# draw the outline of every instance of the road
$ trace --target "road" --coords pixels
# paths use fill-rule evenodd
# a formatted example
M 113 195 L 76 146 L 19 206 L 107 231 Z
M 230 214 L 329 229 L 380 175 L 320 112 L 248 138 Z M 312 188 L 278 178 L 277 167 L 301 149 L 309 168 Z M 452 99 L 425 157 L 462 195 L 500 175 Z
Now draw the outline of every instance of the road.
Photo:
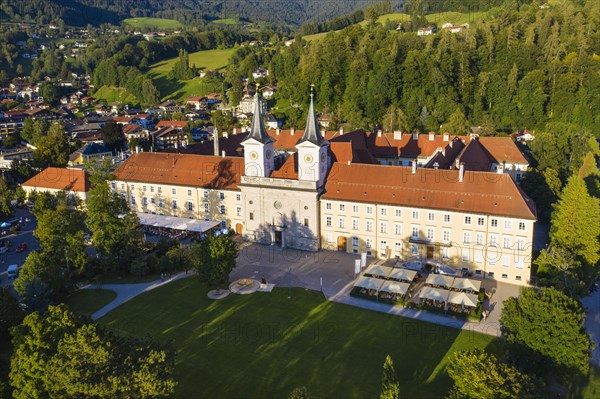
M 14 218 L 22 218 L 24 222 L 25 218 L 32 220 L 28 223 L 25 223 L 21 230 L 15 235 L 8 236 L 11 244 L 8 251 L 0 256 L 0 286 L 3 287 L 7 286 L 12 288 L 12 280 L 7 277 L 7 269 L 9 265 L 15 264 L 22 266 L 25 260 L 30 252 L 39 248 L 39 245 L 32 234 L 37 224 L 32 213 L 23 209 L 16 209 Z M 17 246 L 22 243 L 27 243 L 27 250 L 21 253 L 17 253 L 16 250 Z

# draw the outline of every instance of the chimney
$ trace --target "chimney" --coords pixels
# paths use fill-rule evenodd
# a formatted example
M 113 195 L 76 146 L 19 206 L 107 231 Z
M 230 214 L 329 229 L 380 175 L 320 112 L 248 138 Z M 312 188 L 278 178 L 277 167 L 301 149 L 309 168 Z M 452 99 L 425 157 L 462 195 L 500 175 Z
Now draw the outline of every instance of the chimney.
M 324 137 L 326 136 L 326 130 L 321 130 L 321 136 Z
M 412 161 L 412 174 L 416 174 L 417 165 L 417 161 L 416 159 Z
M 435 133 L 433 132 L 429 132 L 429 141 L 434 141 L 435 135 Z
M 393 135 L 394 140 L 401 140 L 402 138 L 402 132 L 400 131 L 395 131 L 394 130 Z
M 295 128 L 292 128 L 290 134 L 292 136 L 294 136 L 295 130 Z
M 497 174 L 503 174 L 504 172 L 504 165 L 500 164 L 498 164 L 497 167 Z
M 443 135 L 443 140 L 444 142 L 448 142 L 449 140 L 449 133 L 447 132 L 446 131 Z
M 225 158 L 226 154 L 226 152 L 224 149 L 221 153 L 222 158 Z
M 278 128 L 276 128 L 276 135 L 279 136 L 280 134 L 280 129 Z
M 380 128 L 377 132 L 377 136 L 380 137 L 382 137 L 382 131 Z
M 339 135 L 343 135 L 344 133 L 344 129 L 345 128 L 341 127 L 339 129 Z
M 464 178 L 464 163 L 461 162 L 459 168 L 459 182 L 462 182 Z
M 418 132 L 413 132 L 412 135 L 412 139 L 414 140 L 418 140 Z
M 348 167 L 349 166 L 351 165 L 351 161 L 349 159 L 347 162 Z
M 234 127 L 232 133 L 234 135 L 238 134 L 237 133 L 237 128 Z
M 223 133 L 223 137 L 228 138 L 228 134 L 225 130 Z
M 218 156 L 219 154 L 219 142 L 218 133 L 217 129 L 214 129 L 213 136 L 213 147 L 214 145 L 213 151 L 214 149 L 213 154 L 214 156 Z
M 136 154 L 139 153 L 140 147 L 138 146 L 136 146 Z

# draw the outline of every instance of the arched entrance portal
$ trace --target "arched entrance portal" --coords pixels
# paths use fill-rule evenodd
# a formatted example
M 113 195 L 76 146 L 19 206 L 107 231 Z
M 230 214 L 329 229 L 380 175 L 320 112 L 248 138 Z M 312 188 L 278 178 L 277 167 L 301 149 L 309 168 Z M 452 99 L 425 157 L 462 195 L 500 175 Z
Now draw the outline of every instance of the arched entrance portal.
M 239 224 L 236 224 L 236 234 L 241 235 L 243 231 L 243 225 L 241 223 L 237 223 Z
M 347 244 L 346 237 L 344 236 L 339 236 L 337 240 L 338 251 L 346 251 L 346 242 Z

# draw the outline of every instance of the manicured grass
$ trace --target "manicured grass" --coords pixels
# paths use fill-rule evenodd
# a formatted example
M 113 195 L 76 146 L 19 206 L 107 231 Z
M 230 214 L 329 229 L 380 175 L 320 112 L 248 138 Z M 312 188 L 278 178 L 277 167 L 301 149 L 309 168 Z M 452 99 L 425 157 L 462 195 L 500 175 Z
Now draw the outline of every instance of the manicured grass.
M 161 93 L 163 99 L 171 98 L 180 101 L 192 95 L 204 95 L 218 89 L 199 77 L 189 80 L 180 82 L 171 80 L 166 77 L 178 60 L 178 57 L 153 64 L 148 73 Z M 207 70 L 218 70 L 228 65 L 229 59 L 235 50 L 235 48 L 227 49 L 205 50 L 189 54 L 189 62 L 191 66 Z
M 217 19 L 210 22 L 217 24 L 221 24 L 232 25 L 239 24 L 239 20 L 238 20 L 235 18 L 226 18 L 222 19 Z
M 130 26 L 134 28 L 145 29 L 178 29 L 184 26 L 178 21 L 171 19 L 155 18 L 151 18 L 141 17 L 139 18 L 128 18 L 121 21 L 125 24 Z
M 78 315 L 90 315 L 112 301 L 116 298 L 116 292 L 109 290 L 100 289 L 90 290 L 86 289 L 76 291 L 67 298 L 65 302 L 74 313 Z
M 114 87 L 110 86 L 101 86 L 96 92 L 91 95 L 97 100 L 104 99 L 109 104 L 113 102 L 119 101 L 124 103 L 137 104 L 139 103 L 138 99 L 127 91 L 125 88 Z
M 174 398 L 202 397 L 221 398 L 287 397 L 294 387 L 305 385 L 317 397 L 361 398 L 378 396 L 381 383 L 382 364 L 387 354 L 392 355 L 400 379 L 402 396 L 408 398 L 441 398 L 448 392 L 451 382 L 445 371 L 448 356 L 455 351 L 476 348 L 487 348 L 495 352 L 499 341 L 492 337 L 375 312 L 326 301 L 320 293 L 294 288 L 288 300 L 288 289 L 276 289 L 271 293 L 258 293 L 244 296 L 232 295 L 220 301 L 211 301 L 206 297 L 207 289 L 194 278 L 177 281 L 137 297 L 109 313 L 99 322 L 123 333 L 138 336 L 148 335 L 162 342 L 172 342 L 177 350 L 175 376 L 179 383 Z

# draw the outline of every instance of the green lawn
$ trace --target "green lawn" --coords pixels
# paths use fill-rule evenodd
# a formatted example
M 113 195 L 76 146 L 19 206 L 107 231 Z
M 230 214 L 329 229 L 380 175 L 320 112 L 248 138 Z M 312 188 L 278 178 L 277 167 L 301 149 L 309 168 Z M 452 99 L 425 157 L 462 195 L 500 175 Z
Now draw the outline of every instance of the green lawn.
M 171 98 L 180 101 L 192 95 L 205 95 L 219 88 L 207 83 L 205 80 L 199 77 L 186 81 L 179 82 L 168 79 L 167 75 L 177 61 L 178 57 L 167 60 L 161 61 L 151 66 L 148 75 L 153 79 L 155 84 L 159 90 L 163 99 Z M 208 70 L 218 70 L 228 65 L 229 59 L 235 50 L 235 48 L 225 49 L 207 50 L 191 53 L 189 55 L 190 66 L 195 66 L 198 68 Z
M 90 315 L 112 301 L 116 298 L 116 292 L 109 290 L 100 289 L 90 290 L 86 289 L 76 291 L 67 298 L 65 302 L 74 313 L 78 315 Z
M 183 24 L 178 21 L 171 19 L 155 18 L 151 18 L 142 17 L 138 18 L 128 18 L 121 21 L 125 24 L 130 26 L 134 28 L 145 29 L 175 29 L 182 28 Z
M 226 18 L 222 19 L 217 19 L 210 22 L 217 24 L 221 24 L 232 25 L 239 24 L 239 20 L 235 18 Z
M 122 103 L 138 104 L 139 102 L 137 98 L 128 92 L 125 88 L 121 88 L 109 86 L 101 86 L 92 96 L 97 100 L 103 99 L 109 104 L 116 101 L 124 102 Z
M 444 370 L 448 356 L 454 351 L 475 348 L 494 348 L 498 341 L 488 336 L 383 314 L 325 301 L 320 293 L 301 289 L 292 289 L 292 299 L 288 299 L 288 289 L 276 289 L 271 293 L 259 293 L 243 296 L 232 295 L 221 301 L 211 301 L 206 296 L 207 288 L 192 278 L 177 281 L 133 299 L 102 318 L 100 322 L 123 333 L 139 336 L 149 335 L 163 342 L 173 342 L 177 350 L 175 377 L 179 382 L 175 398 L 199 397 L 228 398 L 286 397 L 294 387 L 305 385 L 315 396 L 349 398 L 377 397 L 379 393 L 383 360 L 388 353 L 393 357 L 400 378 L 402 396 L 408 398 L 441 398 L 448 392 L 451 382 Z

